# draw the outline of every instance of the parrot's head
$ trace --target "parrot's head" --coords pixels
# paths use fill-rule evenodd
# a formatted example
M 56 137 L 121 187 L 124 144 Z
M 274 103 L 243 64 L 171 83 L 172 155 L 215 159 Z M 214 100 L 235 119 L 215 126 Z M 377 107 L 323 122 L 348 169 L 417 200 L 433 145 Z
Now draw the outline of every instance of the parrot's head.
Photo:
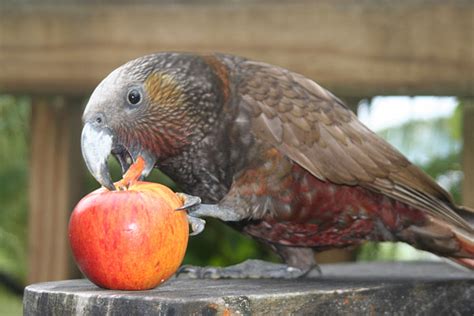
M 84 160 L 90 172 L 100 184 L 112 190 L 114 186 L 108 169 L 107 160 L 110 154 L 116 156 L 124 173 L 138 156 L 145 158 L 145 169 L 142 176 L 146 178 L 158 161 L 170 158 L 183 151 L 183 148 L 199 141 L 211 130 L 220 111 L 216 108 L 220 106 L 222 96 L 216 84 L 216 76 L 204 59 L 196 56 L 183 54 L 164 53 L 145 56 L 129 62 L 110 73 L 96 88 L 90 98 L 83 115 L 84 125 L 81 138 L 81 147 Z

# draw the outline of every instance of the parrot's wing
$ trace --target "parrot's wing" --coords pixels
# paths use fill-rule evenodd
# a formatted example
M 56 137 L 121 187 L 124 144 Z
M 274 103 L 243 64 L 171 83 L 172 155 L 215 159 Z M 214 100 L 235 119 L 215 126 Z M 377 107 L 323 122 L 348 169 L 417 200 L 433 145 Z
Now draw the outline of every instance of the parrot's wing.
M 460 215 L 461 210 L 455 206 L 450 195 L 420 169 L 412 164 L 393 147 L 362 124 L 351 110 L 346 107 L 341 100 L 314 82 L 300 75 L 278 67 L 259 62 L 245 61 L 242 66 L 241 78 L 238 90 L 242 101 L 242 105 L 251 115 L 253 133 L 259 138 L 269 142 L 320 180 L 346 185 L 359 185 L 374 191 L 379 192 L 417 208 L 422 209 L 470 231 L 474 230 Z

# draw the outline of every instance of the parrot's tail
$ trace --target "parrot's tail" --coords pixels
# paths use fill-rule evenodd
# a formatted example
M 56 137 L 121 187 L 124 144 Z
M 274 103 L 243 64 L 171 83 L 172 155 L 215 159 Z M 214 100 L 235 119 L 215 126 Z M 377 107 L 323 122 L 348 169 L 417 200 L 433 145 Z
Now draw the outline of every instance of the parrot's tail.
M 457 242 L 459 246 L 459 250 L 452 257 L 453 260 L 469 268 L 474 269 L 474 237 L 472 233 L 470 234 L 463 230 L 455 228 L 453 229 L 454 237 Z
M 458 212 L 471 226 L 470 230 L 464 227 L 459 226 L 430 216 L 426 225 L 420 226 L 410 226 L 403 230 L 400 237 L 418 248 L 429 251 L 448 258 L 461 265 L 474 270 L 474 211 L 464 207 L 459 207 Z
M 455 227 L 453 231 L 455 237 L 458 241 L 460 246 L 460 256 L 455 256 L 452 260 L 470 269 L 474 269 L 474 232 L 471 231 L 470 233 L 463 229 Z M 473 228 L 472 230 L 474 231 L 474 210 L 463 206 L 458 208 L 458 211 L 462 216 Z

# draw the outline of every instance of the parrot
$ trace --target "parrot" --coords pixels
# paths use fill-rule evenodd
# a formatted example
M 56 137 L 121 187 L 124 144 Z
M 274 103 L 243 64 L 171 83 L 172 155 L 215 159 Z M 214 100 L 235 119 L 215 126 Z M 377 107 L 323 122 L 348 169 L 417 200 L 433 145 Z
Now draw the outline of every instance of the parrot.
M 337 97 L 311 79 L 281 67 L 229 54 L 213 53 L 161 52 L 134 59 L 112 71 L 93 91 L 84 110 L 81 149 L 87 169 L 102 186 L 114 191 L 107 161 L 110 155 L 116 158 L 124 173 L 139 156 L 145 159 L 144 179 L 156 167 L 169 176 L 180 188 L 191 226 L 198 232 L 203 229 L 204 217 L 216 218 L 269 247 L 283 260 L 282 264 L 250 259 L 230 267 L 205 267 L 183 266 L 180 272 L 198 278 L 295 278 L 307 276 L 319 269 L 314 254 L 323 250 L 355 246 L 367 241 L 400 241 L 474 269 L 474 210 L 455 204 L 451 195 L 391 145 L 360 122 L 355 114 Z

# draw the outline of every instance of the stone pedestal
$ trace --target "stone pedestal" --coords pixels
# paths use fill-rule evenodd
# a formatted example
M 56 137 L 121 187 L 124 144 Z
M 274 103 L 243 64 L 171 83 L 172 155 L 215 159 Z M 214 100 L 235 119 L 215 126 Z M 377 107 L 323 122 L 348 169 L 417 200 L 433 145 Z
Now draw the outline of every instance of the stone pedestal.
M 444 263 L 406 263 L 367 263 L 322 265 L 323 275 L 317 279 L 279 280 L 189 280 L 173 279 L 153 290 L 136 292 L 128 291 L 114 291 L 101 289 L 86 280 L 71 280 L 34 284 L 25 288 L 24 303 L 24 315 L 239 315 L 379 315 L 383 314 L 412 315 L 474 315 L 474 272 L 459 270 Z

